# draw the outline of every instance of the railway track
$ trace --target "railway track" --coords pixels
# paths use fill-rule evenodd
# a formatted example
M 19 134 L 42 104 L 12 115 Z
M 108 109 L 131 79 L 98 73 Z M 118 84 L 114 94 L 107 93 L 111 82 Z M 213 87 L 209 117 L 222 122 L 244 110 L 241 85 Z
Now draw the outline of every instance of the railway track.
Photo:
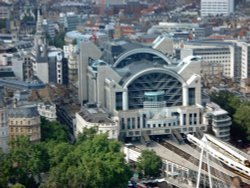
M 163 141 L 159 143 L 160 144 L 177 154 L 183 158 L 189 161 L 194 164 L 194 165 L 199 166 L 199 160 L 188 153 L 167 142 Z M 222 172 L 218 170 L 213 167 L 210 166 L 211 174 L 212 175 L 216 177 L 218 177 L 218 175 L 219 173 L 221 177 L 220 178 L 227 182 L 225 183 L 231 183 L 226 180 L 230 179 L 228 177 L 229 175 Z M 226 165 L 222 164 L 223 168 L 224 168 L 238 175 L 247 179 L 250 180 L 250 177 L 245 176 L 245 175 L 238 172 L 231 168 Z M 202 169 L 207 172 L 208 171 L 207 166 L 207 164 L 203 162 L 202 165 Z

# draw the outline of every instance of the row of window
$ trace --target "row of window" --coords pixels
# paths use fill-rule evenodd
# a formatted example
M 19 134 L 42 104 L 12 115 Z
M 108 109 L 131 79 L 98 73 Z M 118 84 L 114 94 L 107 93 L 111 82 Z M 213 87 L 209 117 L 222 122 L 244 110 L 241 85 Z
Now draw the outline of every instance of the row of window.
M 182 132 L 186 132 L 184 133 L 188 132 L 192 132 L 195 131 L 195 128 L 191 127 L 187 128 L 184 128 L 180 129 L 182 128 L 176 129 L 176 130 L 181 133 Z M 140 131 L 129 131 L 128 134 L 130 136 L 138 136 L 140 135 Z M 165 128 L 164 133 L 169 134 L 171 133 L 171 129 L 166 129 Z M 206 127 L 200 127 L 199 129 L 203 130 L 204 132 L 205 128 Z M 151 131 L 149 130 L 147 131 L 146 131 L 149 136 L 151 133 Z M 197 131 L 197 128 L 196 129 Z
M 34 131 L 39 131 L 40 128 L 39 127 L 35 127 L 31 128 L 31 127 L 26 128 L 22 127 L 14 127 L 16 128 L 12 127 L 11 128 L 11 132 L 21 132 L 21 133 L 25 131 L 26 130 L 28 130 L 29 133 L 32 133 L 32 129 Z
M 20 121 L 15 121 L 15 125 L 19 125 L 17 124 L 23 125 L 23 121 L 22 120 Z M 14 125 L 14 121 L 11 121 L 10 124 L 13 125 Z M 30 125 L 30 121 L 27 121 L 27 124 Z M 25 122 L 26 122 L 26 121 L 25 120 Z

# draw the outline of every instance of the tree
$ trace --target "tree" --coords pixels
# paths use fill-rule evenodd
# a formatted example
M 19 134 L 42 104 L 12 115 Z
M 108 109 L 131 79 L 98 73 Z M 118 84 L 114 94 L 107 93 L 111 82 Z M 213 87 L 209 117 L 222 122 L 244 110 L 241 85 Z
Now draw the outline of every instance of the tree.
M 39 177 L 41 172 L 44 172 L 48 170 L 47 159 L 48 161 L 48 156 L 46 151 L 41 144 L 33 144 L 30 142 L 28 137 L 20 136 L 10 142 L 10 151 L 8 156 L 10 161 L 11 161 L 11 166 L 10 170 L 9 181 L 15 183 L 17 182 L 22 184 L 28 187 L 33 187 L 37 186 L 34 177 L 37 176 Z
M 73 45 L 77 45 L 77 39 L 74 39 L 72 42 Z
M 65 32 L 61 32 L 57 33 L 54 39 L 54 45 L 59 48 L 63 48 L 64 42 Z
M 7 187 L 9 179 L 11 172 L 11 160 L 9 159 L 9 155 L 2 152 L 2 150 L 0 150 L 0 187 L 2 188 Z
M 67 134 L 66 126 L 62 125 L 57 121 L 55 121 L 51 122 L 45 119 L 46 118 L 41 118 L 41 135 L 42 141 L 46 141 L 53 140 L 59 142 L 66 142 L 68 141 Z
M 146 176 L 158 177 L 160 174 L 161 173 L 162 161 L 160 157 L 156 155 L 155 151 L 151 150 L 144 150 L 141 155 L 138 159 L 136 165 L 139 171 L 140 171 Z
M 14 184 L 16 185 L 11 186 L 11 188 L 25 188 L 25 186 L 19 183 Z
M 116 141 L 107 139 L 107 135 L 103 134 L 104 135 L 96 135 L 93 137 L 86 136 L 82 141 L 77 143 L 74 148 L 68 148 L 68 146 L 62 145 L 58 148 L 55 149 L 64 148 L 62 149 L 68 151 L 64 155 L 64 157 L 60 155 L 58 159 L 53 160 L 55 165 L 51 168 L 49 172 L 49 176 L 47 180 L 41 187 L 75 187 L 92 188 L 99 187 L 106 188 L 115 187 L 117 188 L 122 187 L 126 187 L 127 182 L 131 174 L 129 168 L 125 163 L 124 156 L 120 151 L 120 144 Z
M 236 122 L 238 126 L 237 127 L 237 133 L 241 133 L 237 136 L 242 139 L 246 138 L 249 142 L 250 140 L 250 115 L 249 117 L 250 111 L 250 106 L 246 104 L 240 104 L 236 111 L 236 112 L 233 117 L 235 122 Z M 243 135 L 245 136 L 242 136 Z
M 25 15 L 22 20 L 24 22 L 30 22 L 35 21 L 35 18 L 34 17 Z

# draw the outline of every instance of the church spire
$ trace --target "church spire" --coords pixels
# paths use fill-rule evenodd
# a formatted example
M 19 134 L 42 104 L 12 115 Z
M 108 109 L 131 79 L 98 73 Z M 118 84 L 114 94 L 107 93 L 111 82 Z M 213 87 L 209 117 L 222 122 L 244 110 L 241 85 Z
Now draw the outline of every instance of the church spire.
M 36 33 L 43 33 L 44 32 L 43 25 L 43 17 L 40 13 L 40 8 L 38 8 L 37 13 L 37 18 L 36 29 Z

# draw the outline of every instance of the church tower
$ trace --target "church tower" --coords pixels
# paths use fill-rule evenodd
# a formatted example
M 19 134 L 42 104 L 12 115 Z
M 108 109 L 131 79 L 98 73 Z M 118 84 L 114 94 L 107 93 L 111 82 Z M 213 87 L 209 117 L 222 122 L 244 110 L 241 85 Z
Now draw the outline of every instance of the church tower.
M 36 76 L 44 83 L 49 83 L 49 72 L 48 53 L 48 47 L 47 43 L 46 36 L 43 26 L 43 18 L 41 14 L 40 13 L 40 9 L 38 9 L 37 14 L 36 32 L 34 38 L 33 56 L 34 60 L 33 65 L 33 70 L 34 76 Z
M 36 31 L 34 41 L 34 47 L 36 59 L 37 62 L 47 62 L 48 55 L 47 48 L 47 44 L 46 35 L 43 26 L 43 18 L 41 14 L 40 13 L 40 9 L 38 9 L 37 14 L 37 18 Z

